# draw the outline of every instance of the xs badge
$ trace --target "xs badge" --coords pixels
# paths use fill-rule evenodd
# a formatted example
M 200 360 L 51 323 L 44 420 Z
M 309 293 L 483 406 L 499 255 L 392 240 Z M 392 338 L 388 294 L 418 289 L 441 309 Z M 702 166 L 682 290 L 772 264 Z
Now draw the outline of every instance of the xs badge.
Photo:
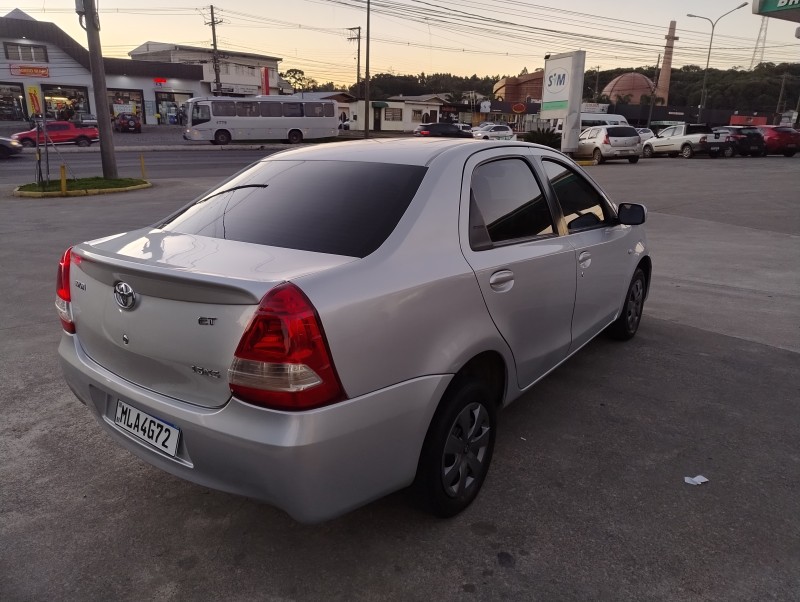
M 220 371 L 207 369 L 205 368 L 193 365 L 191 368 L 194 373 L 219 379 L 221 376 Z

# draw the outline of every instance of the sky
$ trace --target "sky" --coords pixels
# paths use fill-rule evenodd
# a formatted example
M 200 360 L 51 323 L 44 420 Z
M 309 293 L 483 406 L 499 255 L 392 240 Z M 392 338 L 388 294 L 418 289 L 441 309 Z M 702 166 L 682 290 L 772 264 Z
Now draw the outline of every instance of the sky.
M 581 49 L 586 50 L 586 69 L 655 65 L 671 19 L 677 22 L 674 68 L 690 63 L 705 67 L 712 25 L 706 20 L 686 17 L 690 13 L 716 19 L 742 2 L 724 0 L 466 0 L 371 0 L 370 38 L 370 74 L 389 72 L 398 74 L 449 73 L 462 76 L 515 75 L 526 69 L 530 72 L 543 65 L 545 54 Z M 280 57 L 279 70 L 300 69 L 320 83 L 331 81 L 343 87 L 356 81 L 357 51 L 356 32 L 347 29 L 361 26 L 361 75 L 365 69 L 366 43 L 366 0 L 222 0 L 214 5 L 218 48 Z M 210 5 L 190 0 L 170 0 L 168 9 L 161 0 L 96 0 L 100 11 L 101 39 L 104 56 L 126 58 L 129 51 L 148 40 L 206 47 L 211 46 Z M 709 66 L 716 68 L 750 68 L 762 20 L 752 13 L 751 3 L 717 21 Z M 86 47 L 86 37 L 74 12 L 75 0 L 17 0 L 17 4 L 0 4 L 0 16 L 18 8 L 37 20 L 53 22 Z M 795 37 L 796 23 L 769 18 L 763 60 L 775 62 L 800 62 L 800 39 Z

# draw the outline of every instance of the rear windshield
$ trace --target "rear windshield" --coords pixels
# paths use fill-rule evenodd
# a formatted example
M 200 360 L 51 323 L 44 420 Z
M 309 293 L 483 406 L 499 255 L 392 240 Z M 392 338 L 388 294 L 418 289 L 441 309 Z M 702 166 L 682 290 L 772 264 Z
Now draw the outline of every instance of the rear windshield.
M 612 127 L 608 127 L 607 130 L 609 136 L 618 137 L 638 137 L 639 135 L 635 128 L 631 127 L 619 126 Z
M 160 227 L 168 231 L 353 257 L 365 257 L 377 249 L 393 231 L 415 194 L 426 172 L 427 167 L 366 162 L 274 160 L 262 162 L 252 166 L 168 218 Z

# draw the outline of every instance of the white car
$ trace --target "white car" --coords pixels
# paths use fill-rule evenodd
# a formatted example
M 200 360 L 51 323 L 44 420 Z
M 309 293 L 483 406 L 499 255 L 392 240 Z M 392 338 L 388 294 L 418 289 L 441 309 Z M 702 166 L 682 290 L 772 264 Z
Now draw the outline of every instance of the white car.
M 516 140 L 516 136 L 511 128 L 506 125 L 491 125 L 478 130 L 473 131 L 473 137 L 477 139 L 490 140 Z
M 642 142 L 655 136 L 655 133 L 651 129 L 647 128 L 636 128 L 636 130 L 639 135 Z

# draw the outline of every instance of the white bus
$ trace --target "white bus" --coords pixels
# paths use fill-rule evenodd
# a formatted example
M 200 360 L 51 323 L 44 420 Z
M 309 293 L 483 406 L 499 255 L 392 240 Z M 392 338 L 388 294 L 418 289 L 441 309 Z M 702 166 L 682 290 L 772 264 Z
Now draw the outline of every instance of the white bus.
M 259 141 L 280 139 L 295 144 L 307 139 L 334 137 L 339 134 L 336 102 L 331 100 L 307 101 L 295 96 L 256 96 L 239 98 L 227 97 L 193 97 L 187 102 L 186 111 L 188 123 L 183 135 L 184 139 L 195 141 L 209 141 L 213 144 L 225 145 L 231 142 Z

